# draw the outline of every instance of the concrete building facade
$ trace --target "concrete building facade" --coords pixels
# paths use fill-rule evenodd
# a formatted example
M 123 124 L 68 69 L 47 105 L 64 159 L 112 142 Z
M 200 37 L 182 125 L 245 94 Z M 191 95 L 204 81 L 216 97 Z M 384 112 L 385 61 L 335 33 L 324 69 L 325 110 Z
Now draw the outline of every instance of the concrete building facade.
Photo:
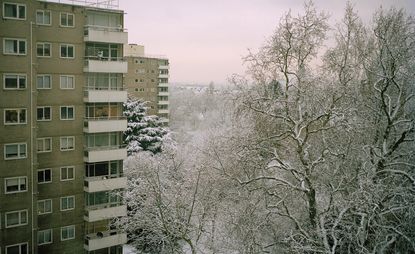
M 0 2 L 0 40 L 0 120 L 0 253 L 108 253 L 115 254 L 122 253 L 122 245 L 128 240 L 125 234 L 109 226 L 110 219 L 126 215 L 126 207 L 122 202 L 122 191 L 126 186 L 126 179 L 122 174 L 122 162 L 126 155 L 126 150 L 122 144 L 122 133 L 128 124 L 122 114 L 122 103 L 126 101 L 127 93 L 123 87 L 123 76 L 127 71 L 127 63 L 123 57 L 123 45 L 127 43 L 127 35 L 123 27 L 123 12 L 110 5 L 93 5 L 98 1 L 68 1 L 68 4 L 42 1 L 8 0 Z
M 169 88 L 168 84 L 169 78 L 169 60 L 163 56 L 156 56 L 146 55 L 144 51 L 144 46 L 135 44 L 130 44 L 124 46 L 124 54 L 128 62 L 128 71 L 125 77 L 125 82 L 128 93 L 130 95 L 148 102 L 147 106 L 149 107 L 148 114 L 154 115 L 158 115 L 163 123 L 167 125 L 169 122 Z

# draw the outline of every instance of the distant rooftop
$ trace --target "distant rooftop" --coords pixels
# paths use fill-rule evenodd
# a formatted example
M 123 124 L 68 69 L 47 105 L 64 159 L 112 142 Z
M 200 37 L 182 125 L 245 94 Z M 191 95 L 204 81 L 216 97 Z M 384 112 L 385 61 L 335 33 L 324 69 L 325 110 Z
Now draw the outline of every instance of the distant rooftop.
M 45 2 L 49 2 L 60 3 L 65 4 L 82 6 L 94 8 L 99 8 L 117 10 L 119 9 L 119 0 L 39 0 L 37 1 Z

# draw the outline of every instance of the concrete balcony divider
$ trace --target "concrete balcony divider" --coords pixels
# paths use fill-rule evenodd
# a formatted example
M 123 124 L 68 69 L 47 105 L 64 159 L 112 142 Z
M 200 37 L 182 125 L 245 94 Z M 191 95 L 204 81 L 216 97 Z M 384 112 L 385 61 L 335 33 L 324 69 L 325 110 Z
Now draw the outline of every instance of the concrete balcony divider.
M 125 131 L 127 128 L 127 119 L 124 117 L 120 117 L 116 118 L 86 118 L 84 124 L 84 132 L 87 133 L 93 133 L 112 132 L 118 132 Z
M 126 205 L 108 204 L 105 204 L 94 207 L 87 207 L 85 211 L 84 220 L 88 222 L 93 222 L 108 219 L 119 217 L 128 215 L 127 214 L 127 209 Z
M 127 243 L 127 234 L 120 232 L 116 230 L 110 230 L 112 231 L 108 231 L 93 233 L 85 235 L 84 249 L 88 251 L 92 251 L 110 247 L 120 245 Z
M 94 192 L 109 191 L 117 189 L 123 189 L 127 187 L 127 178 L 125 177 L 120 177 L 110 178 L 107 176 L 101 176 L 97 177 L 89 177 L 85 178 L 84 183 L 84 191 L 90 193 Z
M 123 31 L 122 29 L 112 27 L 94 26 L 85 26 L 84 39 L 85 42 L 102 42 L 106 43 L 127 44 L 128 42 L 128 33 Z
M 84 148 L 84 161 L 90 163 L 103 161 L 118 160 L 123 160 L 127 158 L 127 151 L 125 147 L 123 146 L 119 146 L 117 147 L 104 147 L 88 148 Z
M 126 102 L 127 100 L 127 91 L 119 90 L 85 90 L 84 95 L 84 102 L 95 103 L 105 102 L 103 103 L 111 102 Z

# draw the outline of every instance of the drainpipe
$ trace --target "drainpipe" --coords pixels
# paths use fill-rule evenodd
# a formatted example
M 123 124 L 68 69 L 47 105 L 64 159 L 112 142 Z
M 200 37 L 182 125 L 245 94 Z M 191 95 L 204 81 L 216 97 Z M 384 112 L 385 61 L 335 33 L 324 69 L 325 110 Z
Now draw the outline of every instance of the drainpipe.
M 31 149 L 30 147 L 31 157 L 31 165 L 30 169 L 31 185 L 31 204 L 32 208 L 31 219 L 31 235 L 32 239 L 31 252 L 33 254 L 35 253 L 35 222 L 34 224 L 35 214 L 34 197 L 35 193 L 34 188 L 34 173 L 33 175 L 34 167 L 34 148 L 35 144 L 34 139 L 34 127 L 35 129 L 34 120 L 34 112 L 33 114 L 34 108 L 33 95 L 35 91 L 32 89 L 34 88 L 33 81 L 33 64 L 34 66 L 33 59 L 33 28 L 34 22 L 30 22 L 30 83 L 31 87 L 30 94 L 30 137 Z

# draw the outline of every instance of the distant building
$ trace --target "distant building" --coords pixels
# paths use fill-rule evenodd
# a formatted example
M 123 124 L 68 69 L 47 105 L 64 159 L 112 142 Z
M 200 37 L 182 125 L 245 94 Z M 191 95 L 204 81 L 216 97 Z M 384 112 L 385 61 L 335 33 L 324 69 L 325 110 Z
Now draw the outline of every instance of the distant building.
M 123 117 L 122 103 L 126 101 L 127 93 L 123 88 L 123 74 L 127 73 L 127 62 L 123 60 L 123 45 L 127 43 L 127 34 L 124 30 L 123 11 L 117 10 L 112 1 L 96 0 L 70 1 L 9 0 L 1 1 L 0 38 L 0 75 L 1 79 L 0 102 L 0 254 L 51 253 L 105 253 L 122 254 L 122 246 L 127 240 L 126 234 L 109 227 L 109 221 L 117 216 L 126 216 L 126 206 L 122 204 L 121 195 L 112 195 L 126 188 L 126 179 L 123 175 L 123 161 L 126 157 L 126 150 L 122 145 L 122 133 L 128 124 Z
M 167 58 L 162 56 L 157 56 L 145 55 L 144 46 L 133 44 L 129 44 L 124 47 L 124 54 L 128 62 L 128 71 L 125 77 L 125 82 L 128 92 L 128 94 L 148 102 L 149 109 L 148 113 L 154 115 L 158 115 L 163 123 L 167 125 L 169 121 L 169 88 L 168 84 L 169 74 L 169 62 Z

